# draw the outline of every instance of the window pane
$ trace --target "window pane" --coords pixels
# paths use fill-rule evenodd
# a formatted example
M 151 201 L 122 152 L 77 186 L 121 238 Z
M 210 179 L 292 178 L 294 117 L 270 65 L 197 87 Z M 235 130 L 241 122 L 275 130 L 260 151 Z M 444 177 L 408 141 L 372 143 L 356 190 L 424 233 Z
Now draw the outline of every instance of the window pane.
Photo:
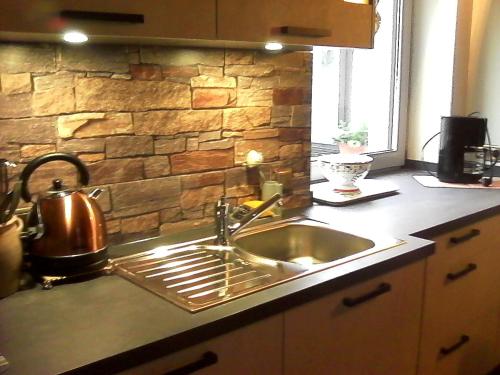
M 393 56 L 393 25 L 394 1 L 381 1 L 377 8 L 382 17 L 381 25 L 375 37 L 375 48 L 370 50 L 356 49 L 353 54 L 352 77 L 351 110 L 351 123 L 353 128 L 359 129 L 363 127 L 368 127 L 368 152 L 377 152 L 391 149 L 392 134 L 390 134 L 392 118 Z
M 397 144 L 392 142 L 397 131 L 398 124 L 393 124 L 393 119 L 398 111 L 394 104 L 398 105 L 398 101 L 394 101 L 399 84 L 395 78 L 398 55 L 396 51 L 399 33 L 395 20 L 399 19 L 398 0 L 390 1 L 380 1 L 377 9 L 383 19 L 375 38 L 375 48 L 370 50 L 317 47 L 313 48 L 313 86 L 312 109 L 312 129 L 313 157 L 321 149 L 321 153 L 342 151 L 362 153 L 369 152 L 381 152 L 397 149 Z

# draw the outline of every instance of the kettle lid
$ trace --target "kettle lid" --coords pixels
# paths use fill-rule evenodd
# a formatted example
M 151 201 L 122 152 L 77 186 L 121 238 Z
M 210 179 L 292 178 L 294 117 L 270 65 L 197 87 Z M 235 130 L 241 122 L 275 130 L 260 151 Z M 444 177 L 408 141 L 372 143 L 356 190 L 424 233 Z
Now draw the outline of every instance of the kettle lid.
M 61 198 L 69 195 L 76 191 L 70 188 L 65 185 L 62 179 L 54 179 L 52 182 L 52 186 L 44 193 L 42 197 L 45 198 Z

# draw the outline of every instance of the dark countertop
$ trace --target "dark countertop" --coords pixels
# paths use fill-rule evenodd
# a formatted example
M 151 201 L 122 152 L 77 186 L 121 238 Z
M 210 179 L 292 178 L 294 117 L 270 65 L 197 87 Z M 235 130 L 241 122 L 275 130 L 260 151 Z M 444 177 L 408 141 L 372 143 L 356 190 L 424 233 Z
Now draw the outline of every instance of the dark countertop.
M 38 288 L 17 293 L 0 301 L 0 351 L 10 362 L 9 374 L 50 374 L 66 372 L 81 373 L 111 372 L 129 367 L 183 348 L 339 289 L 360 280 L 365 279 L 429 255 L 433 250 L 433 243 L 409 235 L 417 235 L 425 238 L 484 217 L 500 213 L 500 192 L 492 190 L 436 189 L 424 188 L 411 178 L 411 172 L 404 171 L 378 176 L 396 182 L 400 187 L 400 194 L 341 208 L 316 205 L 308 209 L 296 211 L 312 218 L 330 223 L 337 228 L 352 231 L 353 228 L 374 230 L 408 241 L 404 245 L 298 279 L 195 314 L 189 313 L 117 276 L 107 276 L 83 282 L 58 286 L 51 290 L 43 291 Z M 188 235 L 153 241 L 151 246 L 161 241 L 182 241 L 204 234 L 200 231 Z M 115 248 L 116 253 L 130 252 L 134 245 Z

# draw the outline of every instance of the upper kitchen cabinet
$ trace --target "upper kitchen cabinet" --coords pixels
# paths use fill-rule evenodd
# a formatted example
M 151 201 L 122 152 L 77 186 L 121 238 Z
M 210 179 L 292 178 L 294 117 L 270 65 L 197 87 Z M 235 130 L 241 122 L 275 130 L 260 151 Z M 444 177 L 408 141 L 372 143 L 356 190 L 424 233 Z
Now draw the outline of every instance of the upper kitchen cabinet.
M 162 38 L 177 39 L 216 39 L 216 33 L 216 0 L 146 0 L 134 1 L 112 0 L 47 0 L 43 1 L 23 0 L 2 0 L 0 7 L 0 38 L 11 40 L 59 40 L 62 31 L 69 29 L 76 29 L 87 33 L 94 41 L 115 42 L 140 42 L 144 41 L 153 42 L 161 42 Z
M 300 45 L 314 45 L 367 48 L 373 48 L 373 4 L 363 4 L 364 1 L 352 2 L 341 0 L 217 0 L 217 33 L 218 39 L 230 41 L 264 42 L 271 41 L 278 41 L 285 44 Z

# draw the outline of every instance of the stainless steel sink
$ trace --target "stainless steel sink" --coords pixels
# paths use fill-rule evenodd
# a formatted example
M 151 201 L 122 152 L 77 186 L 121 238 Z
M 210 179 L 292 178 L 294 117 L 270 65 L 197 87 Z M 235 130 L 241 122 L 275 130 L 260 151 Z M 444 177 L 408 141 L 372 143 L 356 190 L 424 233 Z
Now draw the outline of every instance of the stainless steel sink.
M 371 236 L 367 238 L 335 230 L 326 224 L 300 217 L 266 224 L 248 229 L 233 237 L 231 246 L 211 245 L 215 237 L 175 245 L 161 246 L 133 255 L 111 260 L 114 271 L 119 275 L 191 312 L 202 310 L 254 292 L 375 253 L 387 250 L 404 242 L 389 237 Z
M 308 220 L 299 220 L 272 224 L 258 228 L 235 237 L 234 246 L 258 256 L 286 262 L 290 262 L 308 266 L 327 263 L 353 255 L 375 247 L 375 243 L 371 240 L 347 233 L 338 231 L 314 221 Z

